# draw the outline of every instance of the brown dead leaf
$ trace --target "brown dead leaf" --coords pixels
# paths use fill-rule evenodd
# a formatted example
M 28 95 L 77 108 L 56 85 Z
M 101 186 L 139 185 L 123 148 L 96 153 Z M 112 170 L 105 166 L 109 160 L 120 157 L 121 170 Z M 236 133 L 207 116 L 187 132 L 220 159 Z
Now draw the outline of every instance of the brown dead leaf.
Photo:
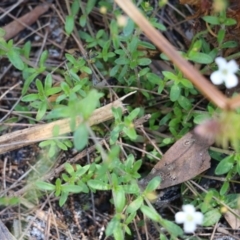
M 237 215 L 240 216 L 240 210 L 234 210 L 234 211 L 236 214 L 235 216 L 232 212 L 228 211 L 224 214 L 224 216 L 226 220 L 232 229 L 239 229 L 240 225 L 240 220 L 238 216 L 237 218 L 236 215 Z
M 4 37 L 5 40 L 8 40 L 12 38 L 18 34 L 18 33 L 24 29 L 26 25 L 29 26 L 35 22 L 39 17 L 40 16 L 46 12 L 47 12 L 50 6 L 50 4 L 46 3 L 40 5 L 35 8 L 30 12 L 19 18 L 20 19 L 15 20 L 7 25 L 3 27 L 6 33 Z
M 140 185 L 146 186 L 150 180 L 157 176 L 161 176 L 161 183 L 158 189 L 163 189 L 184 182 L 193 178 L 210 167 L 210 157 L 208 153 L 208 149 L 210 145 L 214 142 L 211 140 L 204 139 L 200 137 L 193 132 L 189 132 L 175 143 L 164 155 L 162 159 L 157 163 L 149 174 L 144 178 L 140 181 Z

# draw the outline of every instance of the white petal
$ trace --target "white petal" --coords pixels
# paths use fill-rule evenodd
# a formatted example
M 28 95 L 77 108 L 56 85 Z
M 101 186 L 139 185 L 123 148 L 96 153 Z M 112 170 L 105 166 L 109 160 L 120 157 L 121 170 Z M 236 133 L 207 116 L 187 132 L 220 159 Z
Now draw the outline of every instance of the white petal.
M 222 84 L 223 82 L 223 76 L 221 72 L 221 71 L 218 70 L 218 71 L 213 72 L 210 77 L 211 80 L 213 84 L 218 85 Z
M 195 209 L 193 205 L 189 204 L 185 204 L 187 205 L 183 205 L 182 210 L 183 208 L 183 211 L 187 214 L 194 214 L 195 213 Z
M 227 67 L 228 71 L 233 73 L 237 72 L 239 68 L 238 65 L 235 60 L 232 60 L 227 63 Z
M 194 217 L 194 222 L 199 225 L 201 225 L 203 222 L 204 217 L 202 213 L 200 212 L 195 212 Z
M 185 212 L 184 212 L 180 211 L 182 212 L 177 212 L 175 215 L 175 222 L 179 224 L 184 223 L 186 220 L 186 216 Z
M 221 57 L 217 57 L 215 60 L 215 61 L 218 66 L 218 68 L 222 68 L 226 66 L 227 65 L 227 61 L 223 58 Z
M 225 84 L 227 88 L 231 88 L 237 86 L 238 82 L 238 79 L 236 75 L 234 74 L 228 74 L 226 80 L 225 79 Z
M 184 223 L 184 232 L 189 233 L 193 233 L 196 229 L 196 224 L 193 222 L 188 222 Z

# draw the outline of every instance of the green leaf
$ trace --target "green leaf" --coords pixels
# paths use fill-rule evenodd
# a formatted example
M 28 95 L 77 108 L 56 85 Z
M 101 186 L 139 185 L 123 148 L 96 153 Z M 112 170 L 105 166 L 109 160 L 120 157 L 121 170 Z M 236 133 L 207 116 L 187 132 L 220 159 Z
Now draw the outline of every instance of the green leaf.
M 162 219 L 161 218 L 157 212 L 156 211 L 156 210 L 145 205 L 142 205 L 140 209 L 141 209 L 142 213 L 152 220 L 158 222 Z
M 122 118 L 123 113 L 121 108 L 120 107 L 116 108 L 113 107 L 112 110 L 113 115 L 115 120 L 118 122 L 120 122 Z
M 140 108 L 135 108 L 134 110 L 130 112 L 130 113 L 126 118 L 127 120 L 132 121 L 138 116 L 141 110 Z
M 61 195 L 59 201 L 59 206 L 62 207 L 64 205 L 68 198 L 69 193 L 65 192 L 61 192 Z
M 52 88 L 47 88 L 49 89 L 45 90 L 45 94 L 46 96 L 50 96 L 60 92 L 61 91 L 61 87 L 50 87 Z
M 238 46 L 238 43 L 235 41 L 226 41 L 228 42 L 224 42 L 221 47 L 222 48 L 234 48 Z
M 61 87 L 65 94 L 69 95 L 70 93 L 70 89 L 69 85 L 65 82 L 61 82 Z
M 229 26 L 236 25 L 237 21 L 235 19 L 227 18 L 224 22 L 225 26 Z
M 117 227 L 113 233 L 114 239 L 117 240 L 125 240 L 124 233 L 124 232 L 123 228 L 119 227 L 118 228 Z
M 11 50 L 6 53 L 8 54 L 6 54 L 9 60 L 13 65 L 13 66 L 19 70 L 23 70 L 24 68 L 24 64 L 18 52 L 16 51 L 18 50 L 12 49 Z
M 239 208 L 239 206 L 240 194 L 229 194 L 225 196 L 224 199 L 225 204 L 226 204 L 231 208 L 235 209 Z
M 65 56 L 68 61 L 74 65 L 76 64 L 76 60 L 73 55 L 66 53 Z
M 39 108 L 36 116 L 36 120 L 39 120 L 37 121 L 41 120 L 46 113 L 47 107 L 47 103 L 45 102 L 41 102 L 39 106 Z
M 69 163 L 65 163 L 64 166 L 66 171 L 71 175 L 74 173 L 74 169 L 72 165 Z
M 81 27 L 84 27 L 86 24 L 87 19 L 87 15 L 84 14 L 80 16 L 82 17 L 79 18 L 79 23 Z
M 220 46 L 223 41 L 225 37 L 226 30 L 224 29 L 220 29 L 218 32 L 217 38 L 218 42 L 219 45 L 220 43 Z
M 83 124 L 80 124 L 74 133 L 74 146 L 77 150 L 81 150 L 87 145 L 88 141 L 88 131 L 87 127 L 85 123 L 81 123 Z
M 161 179 L 158 175 L 157 177 L 155 177 L 151 180 L 150 181 L 147 186 L 145 190 L 145 192 L 151 192 L 157 189 L 161 184 Z
M 192 105 L 188 98 L 184 97 L 185 96 L 180 96 L 178 100 L 178 102 L 182 108 L 186 109 L 184 110 L 189 110 L 192 106 Z
M 165 234 L 161 233 L 160 236 L 160 238 L 158 239 L 163 240 L 168 240 L 168 239 Z
M 202 40 L 200 39 L 198 40 L 194 43 L 192 47 L 191 52 L 199 52 L 201 50 L 202 44 Z
M 149 81 L 154 84 L 158 85 L 160 82 L 161 81 L 163 81 L 159 76 L 155 74 L 150 72 L 151 73 L 147 73 L 146 76 Z
M 72 69 L 71 69 L 68 71 L 73 80 L 77 82 L 80 82 L 80 78 L 79 77 L 77 73 L 76 75 L 76 72 Z
M 80 177 L 83 175 L 89 170 L 90 166 L 91 165 L 86 165 L 83 167 L 79 165 L 77 165 L 78 167 L 76 173 L 77 176 Z
M 141 77 L 147 74 L 150 70 L 150 68 L 148 67 L 144 68 L 143 68 L 138 72 L 140 73 L 138 73 L 140 77 Z M 156 74 L 156 76 L 157 76 L 157 75 Z
M 177 225 L 171 221 L 165 220 L 165 219 L 161 221 L 161 225 L 171 234 L 171 236 L 175 237 L 183 235 L 183 230 Z
M 139 38 L 137 37 L 133 37 L 130 43 L 129 44 L 128 49 L 132 54 L 135 50 L 136 51 L 139 41 Z
M 208 54 L 203 53 L 199 52 L 191 52 L 188 57 L 188 59 L 194 62 L 202 64 L 209 64 L 213 62 L 213 58 Z
M 220 195 L 224 196 L 228 191 L 229 189 L 229 185 L 230 187 L 229 181 L 225 181 L 221 187 L 220 191 Z
M 173 103 L 174 102 L 179 99 L 181 93 L 181 89 L 178 84 L 173 84 L 170 90 L 170 99 Z
M 46 92 L 49 88 L 50 90 L 52 86 L 52 75 L 51 74 L 47 74 L 46 79 L 45 77 L 44 89 Z
M 127 218 L 125 221 L 126 226 L 127 225 L 133 222 L 133 221 L 137 214 L 136 212 L 132 212 Z
M 92 70 L 88 67 L 87 66 L 83 66 L 79 69 L 83 72 L 84 72 L 88 74 L 92 74 Z
M 126 37 L 131 35 L 133 32 L 135 28 L 133 20 L 130 18 L 129 17 L 127 23 L 123 29 L 123 33 L 125 37 L 126 35 Z
M 124 78 L 128 71 L 129 71 L 129 67 L 127 63 L 126 66 L 125 64 L 123 68 L 122 66 L 122 69 L 119 75 L 118 76 L 119 80 L 120 79 Z
M 36 181 L 35 184 L 38 189 L 43 190 L 50 191 L 54 191 L 55 189 L 55 185 L 45 182 L 41 181 Z
M 102 29 L 98 31 L 96 35 L 96 39 L 100 39 L 103 35 L 104 34 L 104 30 Z
M 88 0 L 87 2 L 86 9 L 86 13 L 89 14 L 92 10 L 96 4 L 96 0 Z
M 117 73 L 120 67 L 120 65 L 115 65 L 110 71 L 110 76 L 112 77 L 116 76 Z
M 206 22 L 211 24 L 214 25 L 219 25 L 220 23 L 218 17 L 214 16 L 205 16 L 203 17 L 202 17 L 205 22 L 206 20 Z
M 221 214 L 218 209 L 213 209 L 204 214 L 204 217 L 203 226 L 212 226 L 218 222 L 221 217 Z
M 60 141 L 56 141 L 56 143 L 57 147 L 58 147 L 63 150 L 66 151 L 68 149 L 66 145 L 62 142 Z
M 44 51 L 43 51 L 40 57 L 39 64 L 41 67 L 44 67 L 46 61 L 48 57 L 48 51 L 46 50 Z
M 215 174 L 217 175 L 221 175 L 227 173 L 233 168 L 234 162 L 234 155 L 229 155 L 231 156 L 228 156 L 222 160 L 221 161 L 218 165 L 215 170 Z
M 31 48 L 31 43 L 32 42 L 28 41 L 24 44 L 23 50 L 22 48 L 23 52 L 23 54 L 25 58 L 29 59 Z
M 108 224 L 106 230 L 106 236 L 108 237 L 113 234 L 116 230 L 118 228 L 120 228 L 120 221 L 115 215 Z
M 74 16 L 70 15 L 68 16 L 66 16 L 65 29 L 66 33 L 69 35 L 71 34 L 74 28 Z
M 81 111 L 80 113 L 81 113 L 84 119 L 88 119 L 99 104 L 99 99 L 104 95 L 93 89 L 94 90 L 91 90 L 85 98 L 79 102 L 78 106 Z
M 135 162 L 132 169 L 134 172 L 138 172 L 138 171 L 140 168 L 142 164 L 142 160 L 139 160 Z
M 138 65 L 142 66 L 146 66 L 150 64 L 151 63 L 151 59 L 147 58 L 139 58 L 141 59 L 137 59 Z
M 48 152 L 48 156 L 51 158 L 54 157 L 57 152 L 57 149 L 56 144 L 51 144 Z
M 152 44 L 148 42 L 144 41 L 139 41 L 139 45 L 144 47 L 147 48 L 154 50 L 157 48 Z
M 143 203 L 143 198 L 144 197 L 140 196 L 138 198 L 131 202 L 129 206 L 127 208 L 126 212 L 129 213 L 133 213 L 137 211 L 141 206 Z
M 193 85 L 188 79 L 182 78 L 180 81 L 183 86 L 187 88 L 192 89 L 193 87 Z
M 110 143 L 111 145 L 116 143 L 117 140 L 119 136 L 121 129 L 122 131 L 123 125 L 119 126 L 119 125 L 115 127 L 114 128 L 110 133 Z
M 23 99 L 20 99 L 24 102 L 31 102 L 36 100 L 39 99 L 39 95 L 37 94 L 29 94 L 27 95 L 21 98 Z
M 201 114 L 196 114 L 198 115 L 194 116 L 194 123 L 196 124 L 200 124 L 206 121 L 207 120 L 209 120 L 210 116 L 208 113 L 199 113 Z
M 164 81 L 160 80 L 162 81 L 159 81 L 158 86 L 159 84 L 157 92 L 159 93 L 157 94 L 161 94 L 165 86 L 165 85 Z
M 115 60 L 115 63 L 118 65 L 125 65 L 130 63 L 130 60 L 124 56 L 125 57 L 121 57 Z
M 136 140 L 137 136 L 136 132 L 134 128 L 135 127 L 125 127 L 124 126 L 123 131 L 131 140 Z
M 167 29 L 162 23 L 158 22 L 152 22 L 152 24 L 153 26 L 161 31 L 166 31 Z
M 111 189 L 110 185 L 100 180 L 89 180 L 87 183 L 90 188 L 98 190 L 109 190 Z
M 0 28 L 0 38 L 3 38 L 4 37 L 6 33 L 4 29 L 2 28 Z
M 43 86 L 41 81 L 38 79 L 36 81 L 36 86 L 41 100 L 41 96 L 44 96 L 45 95 L 44 92 Z
M 43 148 L 44 147 L 48 146 L 52 144 L 53 140 L 48 140 L 44 141 L 43 140 L 40 144 L 39 142 L 39 147 Z
M 120 185 L 116 187 L 114 187 L 112 192 L 113 192 L 114 205 L 117 212 L 121 213 L 124 207 L 125 207 L 126 199 L 124 190 L 122 186 Z
M 71 13 L 74 17 L 78 12 L 80 7 L 80 1 L 78 0 L 74 0 L 73 4 L 71 6 Z
M 174 74 L 174 73 L 167 71 L 163 71 L 162 73 L 167 80 L 171 80 L 178 81 L 179 79 L 177 78 L 179 77 Z
M 78 193 L 82 192 L 82 186 L 75 185 L 71 184 L 66 184 L 68 185 L 64 185 L 62 186 L 62 190 L 63 192 L 72 193 Z
M 57 178 L 55 182 L 56 187 L 54 188 L 56 188 L 55 192 L 55 196 L 58 197 L 61 193 L 62 186 L 61 183 L 61 179 Z

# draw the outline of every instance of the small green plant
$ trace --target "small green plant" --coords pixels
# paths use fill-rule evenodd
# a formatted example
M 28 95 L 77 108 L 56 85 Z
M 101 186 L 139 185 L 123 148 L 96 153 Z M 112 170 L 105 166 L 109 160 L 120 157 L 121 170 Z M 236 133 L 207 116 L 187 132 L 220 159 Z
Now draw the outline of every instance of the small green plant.
M 52 108 L 51 104 L 49 101 L 48 97 L 60 92 L 61 88 L 59 87 L 53 87 L 52 85 L 53 83 L 52 78 L 50 74 L 48 74 L 45 80 L 44 85 L 42 83 L 38 78 L 36 81 L 36 86 L 38 93 L 29 94 L 25 95 L 22 99 L 23 102 L 30 102 L 30 106 L 31 106 L 36 109 L 38 109 L 37 115 L 36 116 L 36 120 L 41 120 L 46 114 L 47 110 Z
M 69 53 L 65 54 L 65 66 L 55 70 L 47 65 L 48 51 L 43 51 L 35 67 L 29 63 L 31 48 L 31 43 L 27 42 L 22 48 L 15 47 L 12 40 L 6 42 L 3 37 L 5 32 L 0 31 L 0 56 L 8 59 L 11 64 L 22 73 L 23 84 L 21 100 L 14 110 L 25 110 L 30 122 L 41 121 L 51 122 L 56 119 L 69 118 L 72 136 L 61 137 L 59 126 L 55 126 L 51 138 L 43 141 L 38 145 L 45 150 L 49 164 L 38 164 L 38 174 L 33 178 L 38 189 L 53 192 L 55 196 L 59 198 L 59 205 L 63 206 L 71 193 L 86 193 L 100 191 L 112 191 L 112 197 L 111 202 L 114 206 L 115 211 L 106 229 L 106 235 L 121 240 L 132 234 L 132 222 L 136 220 L 138 215 L 142 219 L 149 219 L 165 228 L 173 239 L 179 236 L 184 236 L 181 228 L 171 221 L 162 218 L 152 205 L 150 201 L 157 197 L 155 191 L 161 183 L 161 178 L 155 178 L 149 182 L 145 189 L 140 189 L 138 182 L 141 177 L 139 173 L 143 160 L 126 151 L 121 152 L 119 139 L 133 145 L 137 142 L 145 141 L 138 133 L 135 128 L 134 121 L 148 113 L 152 115 L 148 123 L 148 127 L 157 145 L 161 147 L 171 144 L 198 124 L 221 111 L 209 103 L 201 103 L 202 97 L 193 85 L 175 65 L 171 70 L 166 70 L 156 73 L 151 68 L 152 58 L 147 54 L 149 50 L 156 50 L 155 46 L 141 38 L 142 32 L 132 20 L 128 19 L 125 26 L 119 26 L 117 19 L 123 13 L 109 0 L 100 1 L 90 0 L 85 4 L 81 1 L 74 0 L 70 7 L 70 11 L 65 20 L 65 32 L 70 39 L 72 35 L 82 40 L 88 54 L 73 55 Z M 215 150 L 211 152 L 219 162 L 215 170 L 215 175 L 224 175 L 225 181 L 219 189 L 210 189 L 203 193 L 199 193 L 194 199 L 186 194 L 183 199 L 183 203 L 197 205 L 204 215 L 204 226 L 211 226 L 218 222 L 222 216 L 222 209 L 225 204 L 230 208 L 237 209 L 239 194 L 230 194 L 232 178 L 240 174 L 239 135 L 239 110 L 233 114 L 229 112 L 218 115 L 223 119 L 222 129 L 226 129 L 221 136 L 222 143 L 227 146 L 228 140 L 237 152 L 223 157 Z M 184 58 L 201 67 L 199 71 L 205 74 L 214 71 L 216 67 L 214 61 L 225 49 L 233 49 L 238 46 L 238 42 L 228 40 L 226 36 L 230 27 L 236 25 L 236 20 L 226 17 L 226 10 L 214 16 L 205 16 L 201 18 L 207 23 L 208 28 L 194 36 L 189 47 L 180 53 Z M 95 82 L 109 77 L 114 77 L 122 88 L 115 88 L 115 93 L 121 95 L 130 92 L 132 87 L 138 90 L 137 97 L 129 100 L 128 113 L 124 115 L 120 108 L 112 109 L 114 120 L 106 123 L 106 127 L 96 126 L 101 135 L 109 139 L 110 148 L 107 152 L 99 146 L 93 131 L 89 127 L 88 121 L 93 111 L 107 101 L 106 91 L 94 89 Z M 59 150 L 67 150 L 73 147 L 79 151 L 87 147 L 89 136 L 93 138 L 97 149 L 97 155 L 92 163 L 82 166 L 78 164 L 73 165 L 66 163 L 64 172 L 52 182 L 42 181 L 42 174 L 46 173 L 53 164 Z M 138 6 L 154 27 L 162 31 L 168 30 L 153 16 L 154 8 L 148 1 L 139 1 Z M 110 19 L 103 14 L 105 26 L 99 25 L 95 29 L 90 22 L 90 15 L 95 7 L 104 7 L 106 11 L 113 13 Z M 146 152 L 145 160 L 154 161 L 154 156 L 160 157 L 159 152 L 151 145 Z M 0 198 L 0 204 L 4 205 L 17 203 L 16 199 Z M 216 34 L 214 44 L 209 43 L 207 35 L 213 28 Z M 168 58 L 162 54 L 158 54 L 162 61 L 169 62 Z M 16 122 L 17 118 L 9 118 L 4 123 Z M 227 56 L 228 60 L 240 55 L 237 53 Z M 55 83 L 54 74 L 58 75 L 61 82 Z M 160 239 L 168 239 L 164 234 L 159 233 Z M 232 124 L 236 127 L 231 131 L 227 128 Z M 165 3 L 159 0 L 159 6 Z M 6 129 L 2 125 L 0 130 Z

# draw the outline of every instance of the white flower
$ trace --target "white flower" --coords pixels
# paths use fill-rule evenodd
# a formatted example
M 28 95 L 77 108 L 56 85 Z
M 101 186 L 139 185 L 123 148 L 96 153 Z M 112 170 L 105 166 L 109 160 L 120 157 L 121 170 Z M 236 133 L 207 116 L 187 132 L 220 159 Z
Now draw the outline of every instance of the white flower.
M 190 204 L 186 204 L 188 205 L 183 205 L 183 208 L 182 206 L 183 211 L 177 212 L 175 215 L 175 219 L 176 223 L 180 224 L 183 223 L 184 225 L 184 232 L 188 233 L 192 233 L 195 231 L 196 227 L 196 225 L 201 225 L 203 221 L 203 214 L 200 212 L 196 212 L 194 206 Z
M 218 66 L 219 70 L 216 71 L 211 74 L 210 78 L 214 85 L 219 85 L 225 82 L 226 87 L 229 88 L 235 87 L 238 83 L 238 79 L 236 75 L 235 74 L 238 70 L 238 65 L 235 60 L 232 60 L 228 62 L 223 58 L 221 57 L 219 57 L 215 59 L 215 61 Z

